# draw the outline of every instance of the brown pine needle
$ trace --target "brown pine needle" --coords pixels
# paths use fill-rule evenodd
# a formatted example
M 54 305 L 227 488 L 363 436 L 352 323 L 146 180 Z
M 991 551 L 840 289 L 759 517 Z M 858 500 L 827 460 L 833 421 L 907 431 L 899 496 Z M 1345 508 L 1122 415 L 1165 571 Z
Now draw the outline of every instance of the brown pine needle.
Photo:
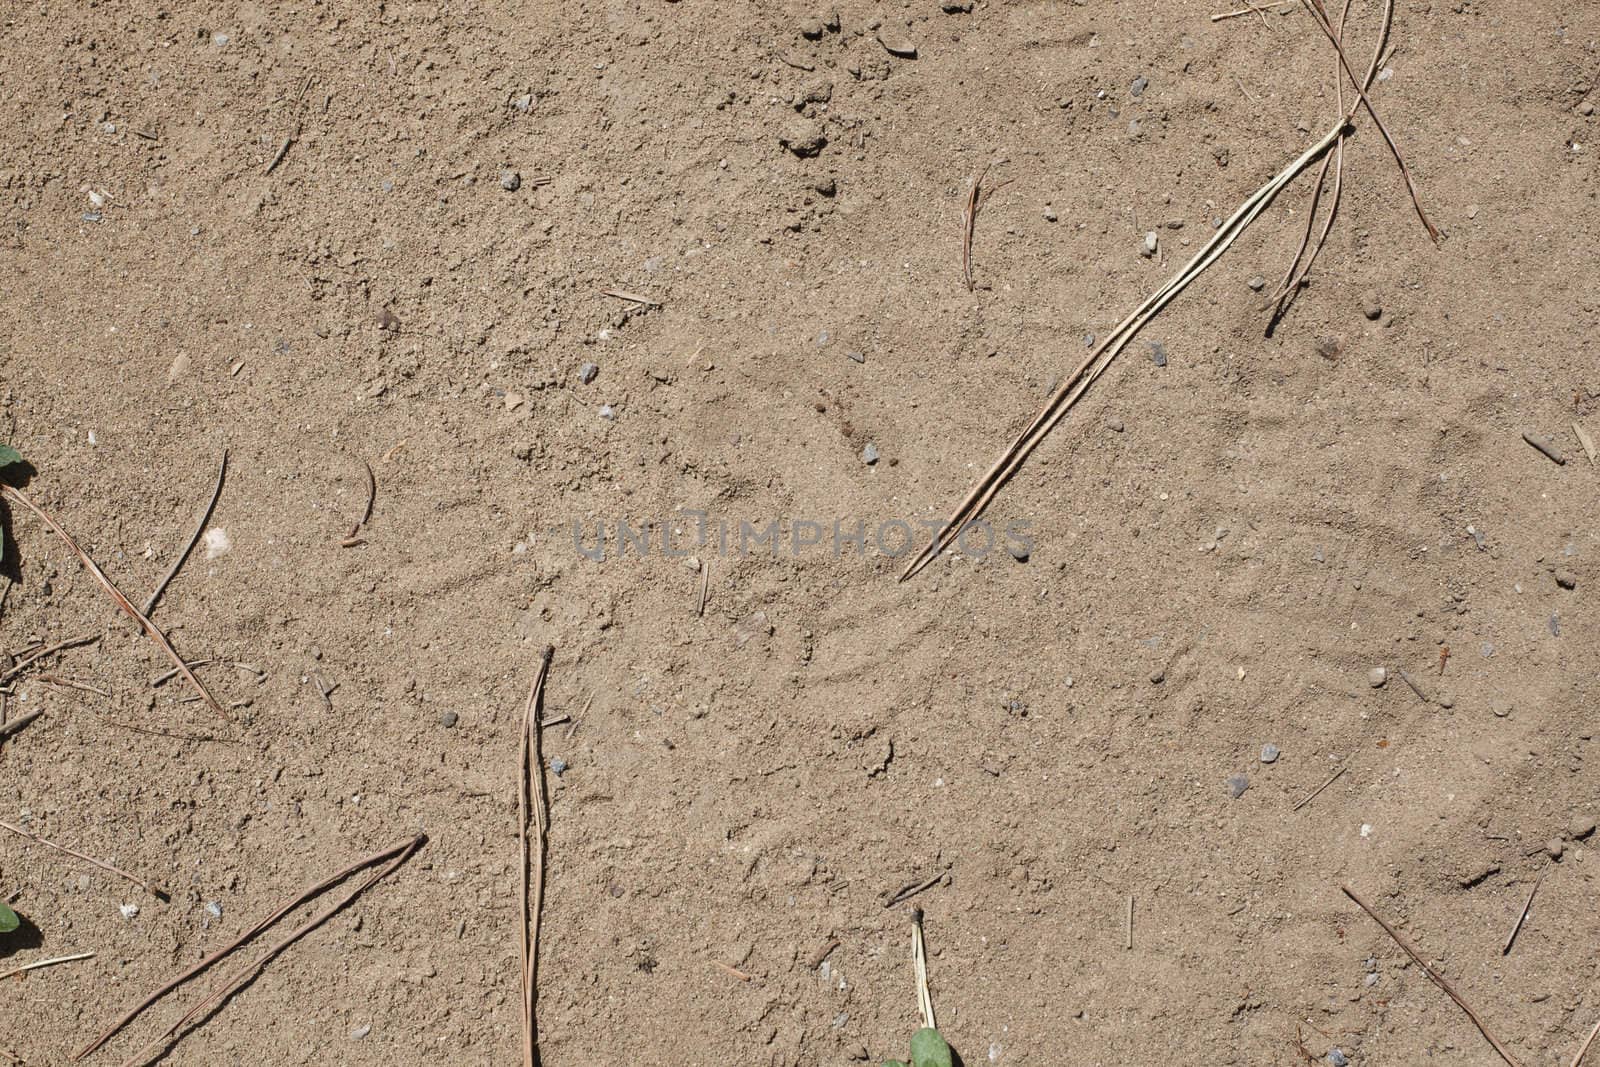
M 1502 949 L 1502 955 L 1508 954 L 1530 911 L 1531 905 L 1543 879 L 1536 880 Z
M 169 894 L 158 885 L 137 877 L 110 864 L 87 855 L 67 846 L 58 844 L 4 820 L 0 820 L 0 828 L 8 831 L 51 849 L 73 857 L 117 876 L 140 887 L 159 899 L 165 900 L 170 899 Z
M 34 970 L 80 960 L 91 958 L 95 955 L 92 951 L 35 961 L 0 973 L 0 981 Z
M 1518 1062 L 1489 1030 L 1480 1018 L 1446 979 L 1432 968 L 1406 939 L 1378 914 L 1357 893 L 1345 884 L 1341 890 L 1373 918 L 1423 971 L 1437 985 L 1457 1004 L 1510 1067 L 1519 1067 Z
M 1600 1022 L 1598 1020 L 1587 1036 L 1584 1042 L 1568 1067 L 1579 1067 L 1586 1054 L 1600 1032 Z
M 1211 15 L 1209 21 L 1216 22 L 1242 16 L 1253 14 L 1261 15 L 1265 25 L 1267 23 L 1264 17 L 1266 13 L 1281 13 L 1273 7 L 1251 4 L 1240 9 Z
M 10 720 L 0 725 L 0 739 L 4 739 L 19 731 L 44 714 L 41 708 L 28 713 L 14 720 Z M 0 697 L 1 702 L 4 697 Z
M 138 1062 L 146 1058 L 150 1050 L 164 1045 L 169 1037 L 196 1015 L 218 1003 L 284 949 L 346 906 L 362 892 L 399 867 L 428 840 L 424 833 L 359 860 L 333 875 L 313 885 L 241 935 L 237 939 L 156 990 L 90 1043 L 72 1055 L 72 1061 L 80 1060 L 98 1049 L 162 997 L 207 969 L 249 941 L 297 907 L 364 869 L 387 860 L 393 861 L 358 885 L 349 893 L 272 947 L 257 961 L 235 973 L 156 1040 L 128 1062 Z
M 1410 171 L 1398 146 L 1368 96 L 1365 88 L 1353 69 L 1345 52 L 1339 35 L 1329 21 L 1320 0 L 1301 0 L 1335 48 L 1342 66 L 1356 90 L 1359 97 L 1393 154 L 1411 197 L 1415 211 L 1436 245 L 1443 236 L 1428 216 L 1421 203 L 1420 196 Z
M 34 663 L 48 656 L 66 649 L 92 643 L 100 639 L 100 635 L 94 634 L 66 640 L 33 653 L 0 676 L 0 685 L 7 683 Z
M 972 291 L 975 285 L 972 269 L 972 251 L 976 220 L 980 205 L 981 185 L 993 163 L 989 163 L 972 178 L 965 204 L 963 223 L 962 265 L 964 282 L 968 291 Z
M 1340 766 L 1334 773 L 1309 794 L 1293 806 L 1292 811 L 1297 811 L 1309 803 L 1336 780 L 1345 773 L 1347 766 Z
M 169 569 L 153 590 L 142 607 L 143 614 L 149 616 L 168 585 L 174 578 L 201 537 L 220 497 L 226 473 L 228 454 L 225 448 L 222 453 L 216 480 L 210 499 L 200 514 L 190 538 Z
M 539 936 L 543 897 L 545 836 L 548 822 L 539 727 L 545 684 L 554 654 L 554 646 L 546 646 L 530 689 L 520 730 L 518 778 L 522 923 L 521 954 L 521 1024 L 524 1067 L 534 1067 L 539 1062 L 535 1005 Z M 528 839 L 531 822 L 532 842 Z
M 227 720 L 226 712 L 200 680 L 189 668 L 162 631 L 143 613 L 135 607 L 89 556 L 61 526 L 20 490 L 10 485 L 0 484 L 0 494 L 21 504 L 47 524 L 69 548 L 124 613 L 139 623 L 146 633 L 169 657 L 206 703 L 220 716 Z

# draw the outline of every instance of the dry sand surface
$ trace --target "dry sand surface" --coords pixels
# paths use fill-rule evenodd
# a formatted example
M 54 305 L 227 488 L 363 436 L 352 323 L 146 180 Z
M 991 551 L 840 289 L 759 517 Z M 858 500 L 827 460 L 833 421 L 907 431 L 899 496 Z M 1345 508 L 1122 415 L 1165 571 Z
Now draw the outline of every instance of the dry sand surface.
M 1264 308 L 1305 231 L 1314 165 L 1132 342 L 989 505 L 984 530 L 902 583 L 906 537 L 926 538 L 1089 349 L 1209 240 L 1214 225 L 1335 122 L 1334 50 L 1298 4 L 1213 22 L 1237 0 L 817 4 L 644 0 L 509 4 L 101 2 L 10 4 L 0 42 L 0 436 L 32 463 L 25 489 L 138 605 L 178 558 L 228 451 L 228 475 L 207 534 L 152 613 L 228 714 L 219 719 L 171 667 L 41 520 L 8 505 L 0 646 L 14 656 L 81 634 L 100 638 L 26 667 L 5 699 L 10 720 L 43 709 L 0 753 L 0 818 L 169 888 L 163 901 L 101 869 L 0 831 L 0 890 L 28 924 L 0 940 L 0 970 L 60 954 L 95 953 L 0 985 L 0 1047 L 31 1067 L 58 1064 L 146 995 L 342 865 L 423 831 L 427 845 L 182 1036 L 168 1064 L 508 1064 L 520 1061 L 517 758 L 522 705 L 545 645 L 554 645 L 542 739 L 550 814 L 536 1014 L 543 1064 L 831 1065 L 901 1056 L 916 1022 L 909 909 L 923 907 L 941 1028 L 967 1064 L 1497 1065 L 1502 1059 L 1460 1010 L 1339 887 L 1351 885 L 1450 981 L 1523 1067 L 1566 1067 L 1600 1014 L 1600 807 L 1597 472 L 1573 425 L 1600 439 L 1596 261 L 1600 3 L 1401 0 L 1372 100 L 1406 157 L 1442 243 L 1429 241 L 1372 118 L 1355 114 L 1337 221 L 1304 289 L 1271 331 Z M 221 974 L 209 972 L 161 1002 L 88 1062 L 118 1063 L 179 1018 Z M 1381 5 L 1358 0 L 1347 33 L 1353 65 L 1368 63 Z M 962 275 L 963 212 L 985 166 L 968 290 Z M 1540 889 L 1509 954 L 1503 944 L 1535 884 Z

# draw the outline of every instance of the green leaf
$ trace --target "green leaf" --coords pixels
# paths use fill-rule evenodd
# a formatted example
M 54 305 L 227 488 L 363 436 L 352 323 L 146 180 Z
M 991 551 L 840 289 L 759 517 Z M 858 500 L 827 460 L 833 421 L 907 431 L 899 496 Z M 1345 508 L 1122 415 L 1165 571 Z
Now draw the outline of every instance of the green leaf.
M 21 924 L 21 920 L 13 910 L 4 903 L 0 903 L 0 934 L 12 932 L 19 928 Z
M 911 1054 L 913 1067 L 953 1067 L 952 1053 L 947 1043 L 935 1029 L 925 1027 L 916 1031 L 911 1040 Z
M 0 473 L 9 467 L 23 462 L 22 456 L 11 446 L 0 444 Z M 5 558 L 6 545 L 3 529 L 0 529 L 0 561 Z M 0 917 L 0 932 L 5 932 L 3 917 Z

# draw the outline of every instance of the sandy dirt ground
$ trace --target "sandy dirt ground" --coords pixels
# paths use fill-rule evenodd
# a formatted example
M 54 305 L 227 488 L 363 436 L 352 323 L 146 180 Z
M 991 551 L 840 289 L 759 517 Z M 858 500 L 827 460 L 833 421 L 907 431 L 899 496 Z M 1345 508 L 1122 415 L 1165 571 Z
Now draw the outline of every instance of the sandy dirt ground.
M 909 908 L 923 907 L 939 1023 L 967 1064 L 1305 1064 L 1500 1064 L 1465 1016 L 1339 888 L 1348 883 L 1420 948 L 1526 1067 L 1567 1064 L 1600 1013 L 1594 818 L 1600 811 L 1597 474 L 1572 425 L 1600 439 L 1596 179 L 1600 4 L 1402 0 L 1373 97 L 1444 240 L 1430 242 L 1371 118 L 1355 116 L 1338 219 L 1307 287 L 1268 336 L 1265 305 L 1303 233 L 1314 172 L 1289 187 L 1221 259 L 1140 334 L 989 507 L 996 544 L 968 543 L 903 584 L 900 530 L 944 517 L 1087 348 L 1193 255 L 1232 209 L 1335 121 L 1333 50 L 1302 9 L 1213 21 L 1232 1 L 796 3 L 636 0 L 518 5 L 131 2 L 12 4 L 0 44 L 0 435 L 32 463 L 27 490 L 138 603 L 174 562 L 229 453 L 210 541 L 187 560 L 153 614 L 228 711 L 225 723 L 178 680 L 152 684 L 169 665 L 39 520 L 9 506 L 0 649 L 99 636 L 19 673 L 6 714 L 45 713 L 3 743 L 0 818 L 171 887 L 165 902 L 96 868 L 0 832 L 0 888 L 28 925 L 0 942 L 0 970 L 61 953 L 97 954 L 3 984 L 0 1046 L 30 1066 L 58 1064 L 144 995 L 347 861 L 423 831 L 428 845 L 173 1045 L 169 1064 L 508 1064 L 519 1060 L 516 762 L 521 705 L 544 646 L 554 645 L 543 737 L 551 816 L 537 1011 L 543 1064 L 843 1064 L 900 1055 L 916 1022 Z M 89 1062 L 120 1062 L 198 1000 L 210 975 L 170 996 Z M 973 247 L 974 290 L 962 282 L 962 219 L 972 178 L 989 164 Z M 1366 64 L 1380 6 L 1354 5 L 1350 57 Z M 1533 886 L 1539 893 L 1510 953 L 1501 949 Z M 738 553 L 739 530 L 778 533 Z M 1563 466 L 1523 441 L 1548 436 Z

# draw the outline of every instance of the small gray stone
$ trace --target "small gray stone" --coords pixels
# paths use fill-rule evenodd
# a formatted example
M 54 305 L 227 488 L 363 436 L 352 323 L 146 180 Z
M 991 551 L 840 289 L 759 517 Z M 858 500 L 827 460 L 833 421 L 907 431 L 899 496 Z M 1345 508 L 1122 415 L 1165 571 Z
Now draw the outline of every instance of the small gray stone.
M 1380 981 L 1380 976 L 1376 973 L 1370 973 L 1364 976 L 1363 983 L 1368 988 L 1374 987 Z
M 1382 316 L 1382 308 L 1376 293 L 1369 291 L 1362 297 L 1363 307 L 1363 313 L 1368 320 L 1376 321 Z
M 584 362 L 579 369 L 578 376 L 581 383 L 585 384 L 589 384 L 593 382 L 597 376 L 599 369 L 597 365 L 591 362 Z
M 1147 258 L 1152 257 L 1156 254 L 1159 246 L 1159 236 L 1156 231 L 1152 230 L 1146 232 L 1143 239 L 1143 243 L 1141 247 L 1141 255 Z
M 1280 750 L 1278 746 L 1271 743 L 1266 743 L 1262 748 L 1259 759 L 1261 763 L 1266 764 L 1274 763 L 1280 757 Z
M 1596 820 L 1592 817 L 1581 815 L 1571 818 L 1568 829 L 1573 839 L 1578 840 L 1584 839 L 1595 833 L 1597 826 Z
M 895 31 L 888 27 L 878 29 L 877 39 L 887 52 L 900 58 L 915 59 L 918 55 L 918 50 L 916 44 L 901 33 Z
M 1130 96 L 1137 99 L 1141 97 L 1148 85 L 1148 81 L 1144 76 L 1139 76 L 1133 80 L 1130 86 Z
M 1559 860 L 1564 853 L 1564 843 L 1558 838 L 1552 838 L 1546 843 L 1545 850 L 1552 859 Z
M 1232 798 L 1237 799 L 1249 788 L 1249 781 L 1246 775 L 1241 773 L 1228 778 L 1226 782 L 1229 794 Z
M 1562 588 L 1570 590 L 1574 589 L 1577 583 L 1577 578 L 1575 574 L 1565 569 L 1559 569 L 1554 572 L 1554 579 L 1558 585 Z
M 354 1028 L 350 1032 L 350 1036 L 351 1040 L 361 1040 L 367 1037 L 371 1030 L 370 1024 L 364 1024 Z
M 210 901 L 205 906 L 205 911 L 214 919 L 220 919 L 222 916 L 222 907 L 218 901 Z
M 1052 223 L 1057 221 L 1058 217 L 1053 208 L 1049 204 L 1045 204 L 1043 211 L 1043 218 L 1047 221 Z
M 1107 428 L 1116 433 L 1122 433 L 1126 427 L 1123 419 L 1115 417 L 1111 417 L 1106 420 L 1106 424 Z
M 1561 636 L 1559 617 L 1557 614 L 1552 614 L 1548 620 L 1548 628 L 1551 635 L 1557 637 Z
M 550 770 L 559 777 L 568 769 L 568 765 L 566 761 L 560 757 L 553 757 L 550 761 Z
M 1327 1053 L 1326 1061 L 1333 1067 L 1347 1067 L 1349 1061 L 1347 1057 L 1340 1048 L 1334 1048 Z
M 1149 676 L 1149 680 L 1152 684 L 1157 685 L 1164 683 L 1165 679 L 1165 674 L 1164 669 L 1158 668 L 1150 672 Z
M 442 726 L 447 729 L 452 728 L 457 725 L 459 718 L 458 714 L 452 711 L 447 711 L 440 715 L 439 721 Z
M 508 192 L 513 192 L 518 190 L 521 185 L 521 179 L 520 174 L 515 171 L 507 170 L 501 174 L 500 181 L 501 187 Z
M 972 0 L 942 0 L 941 5 L 941 10 L 947 14 L 953 14 L 970 13 L 973 6 Z
M 864 463 L 870 466 L 876 464 L 879 460 L 880 456 L 879 451 L 874 443 L 868 443 L 863 450 L 862 457 Z
M 825 32 L 825 25 L 821 19 L 813 17 L 805 20 L 800 24 L 799 29 L 801 36 L 808 40 L 819 40 Z
M 1385 685 L 1387 678 L 1387 673 L 1386 668 L 1380 666 L 1372 668 L 1369 672 L 1368 677 L 1369 685 L 1374 688 L 1380 688 Z
M 795 155 L 803 158 L 817 156 L 827 143 L 827 139 L 818 125 L 802 118 L 796 118 L 787 123 L 779 130 L 778 137 L 779 143 Z
M 849 350 L 846 354 L 849 359 L 859 364 L 864 364 L 865 360 L 864 353 L 854 350 Z
M 1247 283 L 1248 287 L 1253 291 L 1259 292 L 1265 287 L 1265 281 L 1264 277 L 1260 275 L 1256 275 L 1249 279 Z
M 1160 367 L 1166 367 L 1168 362 L 1167 353 L 1163 344 L 1157 341 L 1151 341 L 1147 343 L 1150 350 L 1150 357 L 1155 366 Z
M 835 179 L 831 177 L 825 177 L 814 181 L 812 187 L 817 193 L 825 197 L 830 198 L 834 197 L 837 193 L 837 183 Z
M 1026 543 L 1014 542 L 1007 540 L 1007 549 L 1013 559 L 1020 563 L 1027 563 L 1030 557 L 1030 554 Z

